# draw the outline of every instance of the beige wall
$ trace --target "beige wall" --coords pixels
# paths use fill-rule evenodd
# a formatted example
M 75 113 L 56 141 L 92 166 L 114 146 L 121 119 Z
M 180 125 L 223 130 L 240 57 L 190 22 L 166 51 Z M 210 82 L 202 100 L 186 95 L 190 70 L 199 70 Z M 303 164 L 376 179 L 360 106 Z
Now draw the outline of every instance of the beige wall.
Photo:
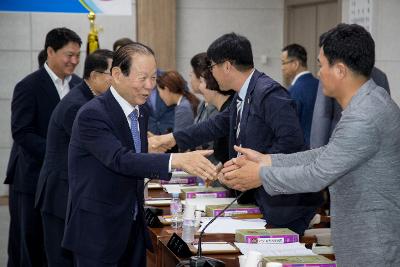
M 10 109 L 13 90 L 16 83 L 31 72 L 37 69 L 37 55 L 43 47 L 46 33 L 52 28 L 65 26 L 75 31 L 79 34 L 83 41 L 82 48 L 81 64 L 77 67 L 76 72 L 79 76 L 82 76 L 83 68 L 83 62 L 85 58 L 86 42 L 89 29 L 89 22 L 86 14 L 43 13 L 0 13 L 0 121 L 0 195 L 7 194 L 7 187 L 2 184 L 5 174 L 12 141 L 10 130 Z M 132 12 L 133 16 L 109 16 L 101 15 L 96 18 L 96 23 L 100 25 L 104 30 L 99 36 L 100 44 L 102 48 L 112 49 L 112 45 L 115 40 L 121 37 L 125 37 L 136 38 L 136 4 L 134 0 L 132 3 Z
M 255 66 L 273 78 L 281 81 L 280 64 L 279 54 L 283 44 L 283 1 L 279 0 L 249 0 L 245 1 L 237 0 L 205 0 L 201 1 L 195 0 L 177 0 L 177 68 L 188 80 L 188 74 L 190 71 L 190 61 L 191 57 L 200 52 L 206 51 L 210 43 L 223 34 L 228 33 L 233 31 L 245 36 L 251 41 L 253 50 Z M 267 55 L 267 64 L 262 64 L 260 60 L 262 55 Z
M 383 1 L 377 0 L 372 0 L 373 5 L 372 10 L 372 26 L 371 33 L 375 41 L 376 49 L 376 66 L 386 73 L 388 77 L 392 98 L 397 102 L 395 103 L 400 104 L 400 77 L 399 73 L 400 67 L 400 32 L 399 28 L 400 22 L 400 18 L 399 14 L 400 8 L 400 1 L 396 0 L 387 0 Z M 349 18 L 349 0 L 342 0 L 342 18 L 343 22 L 348 22 Z

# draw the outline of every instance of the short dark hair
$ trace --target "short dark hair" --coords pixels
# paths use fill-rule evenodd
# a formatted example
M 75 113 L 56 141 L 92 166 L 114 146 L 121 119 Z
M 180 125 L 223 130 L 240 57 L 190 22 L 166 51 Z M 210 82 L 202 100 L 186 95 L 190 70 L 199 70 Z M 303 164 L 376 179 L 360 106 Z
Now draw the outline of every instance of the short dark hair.
M 87 80 L 90 76 L 91 71 L 97 71 L 102 72 L 106 71 L 108 67 L 108 59 L 112 59 L 113 57 L 113 52 L 109 50 L 105 49 L 98 49 L 86 57 L 84 65 L 84 71 L 83 78 Z
M 38 64 L 39 68 L 43 67 L 43 66 L 45 63 L 47 59 L 47 54 L 46 49 L 45 51 L 44 49 L 40 51 L 37 58 L 38 60 Z
M 128 44 L 131 44 L 136 43 L 134 41 L 129 38 L 125 37 L 123 38 L 121 38 L 115 41 L 113 45 L 113 51 L 116 51 L 117 49 L 118 48 Z
M 250 41 L 245 37 L 232 32 L 224 35 L 215 40 L 208 48 L 207 53 L 208 58 L 216 63 L 222 63 L 225 61 L 229 61 L 240 71 L 248 70 L 254 67 L 253 57 L 251 45 Z
M 204 53 L 199 53 L 194 56 L 191 60 L 190 63 L 193 69 L 193 71 L 196 77 L 199 79 L 203 71 L 208 68 L 209 64 L 207 58 L 207 53 L 203 52 Z
M 63 27 L 61 28 L 57 28 L 53 29 L 47 33 L 46 37 L 44 50 L 47 51 L 47 48 L 50 47 L 55 51 L 56 51 L 62 48 L 70 42 L 77 43 L 80 47 L 82 43 L 82 42 L 80 37 L 73 31 L 67 28 Z
M 282 53 L 283 52 L 287 51 L 288 57 L 289 58 L 298 60 L 303 67 L 307 67 L 307 53 L 305 48 L 298 44 L 294 43 L 286 46 L 282 49 Z
M 154 56 L 154 53 L 152 49 L 145 45 L 137 42 L 134 43 L 125 45 L 120 48 L 116 51 L 114 53 L 113 57 L 112 68 L 115 67 L 119 67 L 124 75 L 127 76 L 129 75 L 132 63 L 132 59 L 131 57 L 136 54 L 146 55 L 150 55 Z
M 330 65 L 340 61 L 342 62 L 354 72 L 362 75 L 366 77 L 369 77 L 374 66 L 375 62 L 375 43 L 370 33 L 360 25 L 354 24 L 347 24 L 341 23 L 322 35 L 320 39 L 320 46 L 323 50 L 324 54 Z

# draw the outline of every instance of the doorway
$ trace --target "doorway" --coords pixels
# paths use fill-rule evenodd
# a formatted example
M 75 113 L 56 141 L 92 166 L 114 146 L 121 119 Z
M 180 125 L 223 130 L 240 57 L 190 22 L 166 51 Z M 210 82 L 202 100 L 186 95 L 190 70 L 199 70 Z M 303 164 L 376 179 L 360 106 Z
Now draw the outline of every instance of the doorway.
M 305 47 L 308 55 L 308 69 L 316 76 L 318 70 L 317 61 L 317 57 L 319 53 L 319 36 L 336 25 L 341 22 L 341 0 L 285 0 L 285 16 L 284 46 L 293 43 L 297 43 Z

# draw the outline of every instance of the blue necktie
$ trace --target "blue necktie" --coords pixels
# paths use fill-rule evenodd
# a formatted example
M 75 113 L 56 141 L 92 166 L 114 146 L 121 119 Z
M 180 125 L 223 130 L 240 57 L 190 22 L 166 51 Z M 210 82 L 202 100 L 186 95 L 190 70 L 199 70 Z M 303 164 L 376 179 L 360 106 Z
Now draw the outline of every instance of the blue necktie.
M 134 145 L 136 153 L 141 153 L 141 143 L 140 134 L 138 128 L 138 113 L 136 109 L 134 109 L 129 115 L 129 117 L 131 121 L 131 132 L 134 143 Z
M 138 113 L 136 109 L 135 109 L 129 114 L 128 118 L 129 117 L 131 121 L 131 132 L 134 143 L 134 145 L 136 153 L 141 153 L 141 142 L 140 135 L 138 127 Z M 138 211 L 138 205 L 137 200 L 134 201 L 133 220 L 136 220 L 137 215 Z

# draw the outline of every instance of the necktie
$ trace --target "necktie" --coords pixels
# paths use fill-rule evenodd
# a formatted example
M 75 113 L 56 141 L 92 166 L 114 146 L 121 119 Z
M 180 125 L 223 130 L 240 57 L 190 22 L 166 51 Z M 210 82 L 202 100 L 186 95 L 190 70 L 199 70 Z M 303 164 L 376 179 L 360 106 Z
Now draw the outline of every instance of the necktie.
M 141 143 L 140 134 L 138 128 L 138 113 L 136 109 L 134 109 L 129 115 L 129 117 L 131 121 L 131 132 L 134 143 L 134 145 L 136 153 L 141 153 Z
M 239 137 L 240 131 L 240 126 L 241 116 L 243 104 L 243 100 L 238 96 L 236 102 L 237 108 L 236 125 L 236 140 L 238 145 L 240 145 Z
M 141 153 L 141 142 L 139 130 L 138 125 L 138 113 L 136 109 L 135 109 L 129 114 L 128 118 L 129 117 L 131 121 L 131 132 L 134 143 L 134 145 L 136 153 Z M 138 204 L 136 199 L 134 200 L 133 209 L 133 220 L 136 220 L 136 218 L 138 210 Z

